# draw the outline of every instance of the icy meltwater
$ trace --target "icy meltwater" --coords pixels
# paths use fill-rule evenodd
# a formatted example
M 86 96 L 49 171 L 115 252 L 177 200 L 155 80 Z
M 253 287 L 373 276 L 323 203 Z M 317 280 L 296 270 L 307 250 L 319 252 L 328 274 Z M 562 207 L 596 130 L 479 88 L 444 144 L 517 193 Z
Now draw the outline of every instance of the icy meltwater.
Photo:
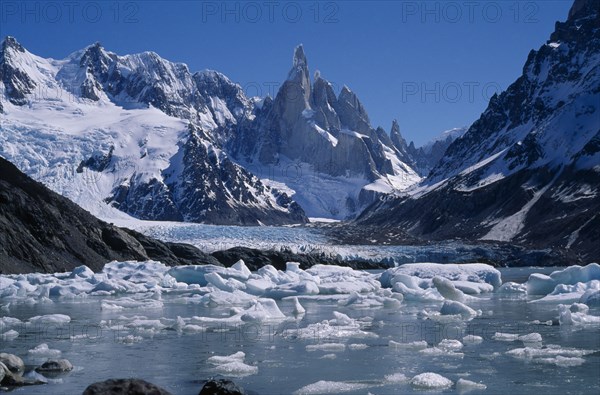
M 14 394 L 80 394 L 88 384 L 110 378 L 137 377 L 153 382 L 176 394 L 197 394 L 204 380 L 214 376 L 233 379 L 250 393 L 265 394 L 371 393 L 378 394 L 420 393 L 424 389 L 453 393 L 597 393 L 600 383 L 600 266 L 573 267 L 546 275 L 554 269 L 526 268 L 496 270 L 488 265 L 408 264 L 382 272 L 366 272 L 332 266 L 317 266 L 305 271 L 290 263 L 284 272 L 268 266 L 252 274 L 241 261 L 229 269 L 210 266 L 167 267 L 155 262 L 108 263 L 100 274 L 81 266 L 71 273 L 44 275 L 0 276 L 0 349 L 23 358 L 28 371 L 51 358 L 67 358 L 75 367 L 74 371 L 49 379 L 45 385 L 15 389 Z

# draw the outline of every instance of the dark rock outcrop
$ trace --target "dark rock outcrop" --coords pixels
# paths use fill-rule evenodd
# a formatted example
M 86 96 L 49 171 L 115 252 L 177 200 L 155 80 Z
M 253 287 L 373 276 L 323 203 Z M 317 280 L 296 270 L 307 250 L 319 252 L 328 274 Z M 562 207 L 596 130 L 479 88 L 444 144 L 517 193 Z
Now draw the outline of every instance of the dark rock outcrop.
M 28 177 L 5 159 L 0 158 L 0 271 L 5 274 L 31 272 L 49 272 L 66 271 L 85 264 L 93 270 L 100 270 L 105 263 L 114 260 L 158 260 L 168 265 L 177 265 L 195 263 L 216 263 L 213 258 L 204 254 L 193 246 L 177 244 L 167 244 L 127 229 L 122 229 L 99 220 L 75 204 Z
M 210 380 L 205 383 L 200 392 L 199 395 L 245 395 L 244 389 L 239 386 L 232 381 L 224 379 L 218 380 Z
M 149 382 L 139 379 L 130 378 L 128 379 L 111 379 L 101 382 L 93 383 L 85 389 L 82 395 L 171 395 L 171 393 Z

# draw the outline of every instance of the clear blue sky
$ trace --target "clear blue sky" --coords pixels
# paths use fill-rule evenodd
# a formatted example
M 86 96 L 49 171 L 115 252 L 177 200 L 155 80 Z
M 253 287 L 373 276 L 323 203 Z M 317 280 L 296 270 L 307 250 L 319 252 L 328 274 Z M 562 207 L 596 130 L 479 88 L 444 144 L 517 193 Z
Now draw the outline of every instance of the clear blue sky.
M 374 126 L 383 125 L 388 132 L 393 118 L 397 118 L 404 136 L 419 144 L 449 128 L 471 124 L 485 108 L 490 94 L 499 89 L 504 89 L 519 76 L 529 51 L 538 48 L 548 39 L 556 20 L 565 20 L 572 1 L 566 0 L 525 1 L 355 1 L 315 2 L 259 1 L 255 2 L 189 1 L 123 1 L 27 2 L 3 0 L 0 4 L 0 35 L 14 35 L 29 51 L 45 57 L 61 58 L 98 40 L 109 50 L 121 54 L 153 50 L 166 59 L 187 63 L 191 70 L 214 69 L 222 72 L 244 87 L 249 95 L 267 94 L 285 78 L 290 67 L 293 48 L 303 42 L 312 73 L 317 69 L 338 88 L 345 84 L 356 92 L 368 111 Z

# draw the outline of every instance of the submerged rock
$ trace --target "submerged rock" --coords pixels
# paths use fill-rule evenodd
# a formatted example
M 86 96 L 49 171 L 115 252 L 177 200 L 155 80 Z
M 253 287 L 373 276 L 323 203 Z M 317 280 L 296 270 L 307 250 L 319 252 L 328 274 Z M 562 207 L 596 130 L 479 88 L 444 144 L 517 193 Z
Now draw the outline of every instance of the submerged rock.
M 73 365 L 66 359 L 49 359 L 39 367 L 35 369 L 38 372 L 59 373 L 63 372 L 67 372 L 73 370 Z
M 244 395 L 244 389 L 233 382 L 229 380 L 221 379 L 219 380 L 211 380 L 207 381 L 200 391 L 199 395 Z
M 15 355 L 6 353 L 0 353 L 0 363 L 4 364 L 7 369 L 13 373 L 21 374 L 24 370 L 24 363 L 22 359 Z
M 131 378 L 129 379 L 110 379 L 105 381 L 93 383 L 85 389 L 82 395 L 172 395 L 171 393 L 153 384 L 140 379 Z
M 0 385 L 4 387 L 14 387 L 30 385 L 34 385 L 45 384 L 45 382 L 35 379 L 25 379 L 19 374 L 11 372 L 11 371 L 4 363 L 0 362 Z

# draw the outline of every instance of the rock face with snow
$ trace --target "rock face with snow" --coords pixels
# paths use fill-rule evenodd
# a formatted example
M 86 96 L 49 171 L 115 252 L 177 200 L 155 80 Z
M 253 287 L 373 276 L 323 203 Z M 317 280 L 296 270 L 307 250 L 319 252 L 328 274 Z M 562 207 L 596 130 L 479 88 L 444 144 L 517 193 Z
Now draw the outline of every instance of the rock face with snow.
M 115 215 L 105 204 L 141 219 L 186 221 L 244 225 L 305 223 L 307 219 L 301 207 L 282 190 L 265 185 L 254 175 L 231 160 L 222 147 L 238 123 L 251 115 L 253 103 L 244 96 L 241 87 L 219 73 L 211 71 L 190 73 L 186 65 L 170 62 L 151 52 L 122 56 L 107 51 L 98 43 L 72 54 L 64 60 L 43 59 L 30 53 L 11 36 L 2 42 L 0 57 L 0 99 L 3 115 L 0 155 L 10 160 L 28 174 L 97 214 L 106 217 Z
M 367 112 L 355 93 L 344 85 L 337 97 L 331 83 L 316 72 L 312 83 L 309 73 L 308 63 L 303 47 L 299 46 L 295 50 L 292 68 L 274 99 L 268 98 L 262 102 L 253 119 L 240 127 L 228 146 L 233 154 L 242 161 L 264 169 L 272 169 L 268 175 L 275 181 L 284 183 L 296 191 L 295 197 L 311 216 L 342 218 L 352 217 L 374 200 L 378 193 L 404 188 L 420 178 L 401 158 L 386 133 L 372 128 Z
M 121 56 L 107 50 L 97 43 L 75 52 L 63 60 L 44 59 L 30 53 L 11 36 L 2 42 L 0 58 L 0 110 L 3 114 L 3 133 L 0 137 L 0 155 L 10 160 L 26 173 L 93 212 L 106 218 L 116 215 L 105 204 L 142 219 L 249 225 L 303 223 L 308 221 L 304 209 L 311 216 L 343 219 L 357 214 L 383 192 L 401 190 L 420 179 L 384 131 L 371 126 L 367 112 L 354 92 L 345 87 L 336 95 L 331 84 L 317 73 L 312 82 L 302 45 L 296 49 L 292 69 L 275 98 L 247 98 L 240 86 L 216 71 L 190 72 L 186 65 L 167 61 L 152 52 Z
M 595 1 L 577 0 L 566 22 L 558 22 L 548 42 L 536 51 L 531 51 L 523 69 L 523 75 L 504 92 L 491 98 L 487 109 L 461 138 L 452 143 L 426 180 L 403 196 L 380 204 L 361 218 L 363 223 L 383 225 L 399 225 L 416 235 L 438 240 L 450 237 L 506 241 L 539 247 L 568 250 L 584 261 L 600 258 L 600 171 L 600 12 Z

